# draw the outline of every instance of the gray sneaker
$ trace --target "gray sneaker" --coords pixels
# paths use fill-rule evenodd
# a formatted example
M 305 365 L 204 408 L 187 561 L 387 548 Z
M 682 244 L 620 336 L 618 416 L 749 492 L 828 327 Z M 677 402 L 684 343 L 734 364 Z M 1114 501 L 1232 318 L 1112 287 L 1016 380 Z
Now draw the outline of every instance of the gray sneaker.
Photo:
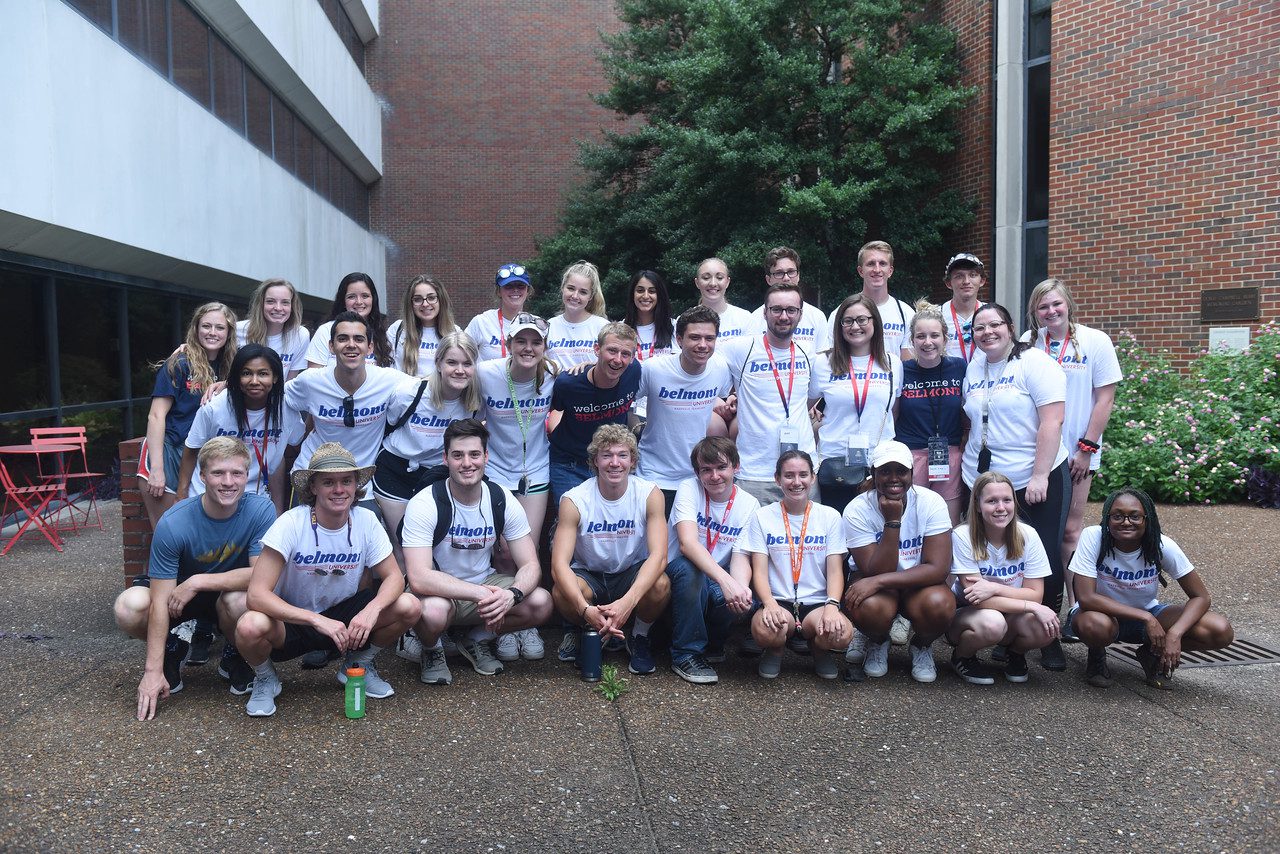
M 836 679 L 839 674 L 839 669 L 837 661 L 828 651 L 815 648 L 813 650 L 813 656 L 816 675 L 823 679 L 830 680 Z
M 420 660 L 420 681 L 426 684 L 449 685 L 452 681 L 452 675 L 448 666 L 444 650 L 440 647 L 422 649 Z
M 490 676 L 503 672 L 504 667 L 494 654 L 491 641 L 477 641 L 470 638 L 465 638 L 457 641 L 458 650 L 471 664 L 476 673 L 483 675 Z
M 506 633 L 499 636 L 496 641 L 496 650 L 497 658 L 504 662 L 510 662 L 518 660 L 520 657 L 519 641 L 516 633 Z
M 282 687 L 274 668 L 268 676 L 255 675 L 252 692 L 246 706 L 246 712 L 249 716 L 260 717 L 275 715 L 276 707 L 274 700 L 281 693 Z
M 346 668 L 352 666 L 362 667 L 365 672 L 364 680 L 366 697 L 377 699 L 387 698 L 394 695 L 394 689 L 386 680 L 381 677 L 372 661 L 362 664 L 354 664 L 348 663 L 337 672 L 337 679 L 341 684 L 345 685 L 347 681 Z
M 868 639 L 865 649 L 865 656 L 863 664 L 863 670 L 866 675 L 875 678 L 883 677 L 888 672 L 888 660 L 890 641 L 887 639 L 879 643 L 873 642 Z
M 782 652 L 780 651 L 764 651 L 761 656 L 758 666 L 758 675 L 763 678 L 768 679 L 774 679 L 780 674 L 782 659 Z
M 845 652 L 845 659 L 847 663 L 854 664 L 862 664 L 866 657 L 867 641 L 867 637 L 856 629 L 854 629 L 851 641 Z
M 693 684 L 715 684 L 718 680 L 718 674 L 702 657 L 695 655 L 681 661 L 673 661 L 670 669 L 684 680 Z
M 890 639 L 893 645 L 898 646 L 902 646 L 907 644 L 910 636 L 911 628 L 911 624 L 909 620 L 899 613 L 895 618 L 891 626 L 890 633 Z

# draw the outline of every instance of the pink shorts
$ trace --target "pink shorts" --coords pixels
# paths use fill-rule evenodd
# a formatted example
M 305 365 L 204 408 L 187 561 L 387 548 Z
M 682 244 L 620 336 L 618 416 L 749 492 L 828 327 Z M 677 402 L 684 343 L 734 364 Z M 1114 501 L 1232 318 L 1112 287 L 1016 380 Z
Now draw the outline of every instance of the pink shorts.
M 960 498 L 962 482 L 960 474 L 962 453 L 960 446 L 949 446 L 949 475 L 946 481 L 929 482 L 928 475 L 928 453 L 926 449 L 912 450 L 913 464 L 913 484 L 923 486 L 927 486 L 947 500 Z

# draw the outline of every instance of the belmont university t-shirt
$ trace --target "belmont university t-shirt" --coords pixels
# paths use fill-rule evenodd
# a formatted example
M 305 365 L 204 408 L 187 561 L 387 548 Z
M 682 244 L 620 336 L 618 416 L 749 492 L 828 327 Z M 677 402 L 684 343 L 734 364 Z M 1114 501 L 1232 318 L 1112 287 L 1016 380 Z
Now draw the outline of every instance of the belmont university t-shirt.
M 605 574 L 621 573 L 648 557 L 646 522 L 646 506 L 648 498 L 655 488 L 655 484 L 631 475 L 625 493 L 618 500 L 608 501 L 599 491 L 597 478 L 593 477 L 566 492 L 564 497 L 572 502 L 580 514 L 577 539 L 571 566 Z
M 299 505 L 280 516 L 263 537 L 261 543 L 284 556 L 285 564 L 274 592 L 291 605 L 319 613 L 356 594 L 365 569 L 378 564 L 392 553 L 392 546 L 384 529 L 373 512 L 359 506 L 351 508 L 349 524 L 332 531 L 312 521 L 312 507 Z

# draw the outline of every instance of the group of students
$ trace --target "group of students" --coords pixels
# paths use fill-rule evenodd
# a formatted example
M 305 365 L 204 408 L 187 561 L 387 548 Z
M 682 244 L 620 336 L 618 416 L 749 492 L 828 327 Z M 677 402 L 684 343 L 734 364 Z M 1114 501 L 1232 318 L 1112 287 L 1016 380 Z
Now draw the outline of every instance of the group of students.
M 1047 670 L 1065 669 L 1059 637 L 1078 637 L 1089 646 L 1087 680 L 1109 684 L 1105 648 L 1118 639 L 1136 641 L 1149 682 L 1171 677 L 1182 649 L 1224 647 L 1233 635 L 1178 546 L 1162 535 L 1150 499 L 1133 489 L 1108 497 L 1100 526 L 1081 531 L 1084 503 L 1121 371 L 1106 335 L 1077 323 L 1067 285 L 1048 279 L 1031 294 L 1027 333 L 1017 342 L 1008 310 L 977 301 L 986 273 L 973 254 L 953 256 L 943 275 L 953 299 L 911 307 L 889 294 L 893 250 L 877 240 L 859 252 L 860 289 L 829 318 L 801 298 L 798 253 L 781 246 L 765 255 L 766 300 L 754 315 L 728 303 L 729 269 L 719 258 L 701 262 L 695 280 L 703 299 L 673 321 L 664 281 L 652 270 L 632 277 L 625 321 L 609 322 L 595 265 L 578 261 L 561 276 L 562 313 L 547 322 L 523 310 L 533 288 L 522 265 L 505 264 L 494 277 L 499 306 L 458 329 L 440 282 L 420 276 L 406 290 L 402 318 L 386 329 L 371 279 L 355 273 L 342 280 L 329 319 L 310 339 L 297 320 L 297 293 L 285 280 L 263 281 L 242 324 L 220 303 L 198 309 L 186 342 L 159 373 L 140 473 L 156 532 L 148 574 L 116 601 L 119 625 L 149 643 L 137 714 L 153 716 L 158 699 L 180 689 L 183 661 L 198 661 L 172 627 L 190 620 L 220 628 L 227 640 L 219 668 L 252 715 L 273 714 L 280 685 L 271 661 L 336 656 L 365 669 L 369 697 L 393 694 L 373 659 L 388 644 L 418 660 L 423 683 L 449 684 L 449 645 L 483 675 L 546 653 L 537 630 L 557 610 L 565 630 L 557 655 L 574 660 L 584 627 L 628 648 L 632 673 L 654 672 L 650 627 L 670 610 L 672 670 L 691 683 L 712 683 L 733 623 L 750 621 L 746 648 L 759 647 L 761 677 L 777 676 L 784 646 L 811 654 L 820 677 L 838 676 L 837 651 L 869 677 L 885 674 L 892 640 L 910 641 L 913 677 L 936 679 L 931 645 L 943 635 L 954 648 L 952 668 L 970 684 L 992 684 L 996 672 L 976 655 L 989 647 L 1010 681 L 1027 680 L 1025 652 L 1038 649 Z M 554 504 L 550 592 L 542 588 L 537 542 Z M 1178 578 L 1189 599 L 1185 606 L 1161 606 L 1154 595 L 1165 573 Z M 1075 577 L 1068 616 L 1060 622 L 1067 562 Z

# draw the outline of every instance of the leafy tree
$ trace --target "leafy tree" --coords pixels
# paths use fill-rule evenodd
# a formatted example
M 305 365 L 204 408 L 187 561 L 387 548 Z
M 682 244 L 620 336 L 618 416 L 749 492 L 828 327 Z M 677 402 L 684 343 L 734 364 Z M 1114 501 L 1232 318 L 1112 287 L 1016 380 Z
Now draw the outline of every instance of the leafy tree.
M 930 0 L 618 0 L 624 30 L 607 37 L 601 57 L 610 88 L 596 100 L 629 119 L 621 131 L 607 133 L 601 142 L 582 143 L 580 160 L 589 179 L 567 197 L 559 233 L 543 241 L 532 267 L 545 285 L 539 305 L 546 312 L 558 303 L 558 273 L 575 259 L 586 258 L 600 265 L 612 309 L 622 304 L 622 286 L 631 271 L 654 267 L 668 277 L 678 307 L 696 300 L 692 279 L 697 262 L 710 255 L 725 257 L 735 277 L 734 297 L 744 305 L 757 305 L 764 285 L 760 263 L 767 248 L 784 243 L 799 251 L 808 298 L 829 308 L 860 286 L 855 272 L 857 248 L 871 238 L 889 240 L 900 259 L 917 258 L 940 246 L 944 232 L 970 222 L 969 205 L 957 193 L 941 189 L 940 161 L 954 146 L 953 116 L 974 93 L 958 85 L 954 33 L 929 19 Z M 895 291 L 925 290 L 921 272 L 903 268 L 894 278 Z

